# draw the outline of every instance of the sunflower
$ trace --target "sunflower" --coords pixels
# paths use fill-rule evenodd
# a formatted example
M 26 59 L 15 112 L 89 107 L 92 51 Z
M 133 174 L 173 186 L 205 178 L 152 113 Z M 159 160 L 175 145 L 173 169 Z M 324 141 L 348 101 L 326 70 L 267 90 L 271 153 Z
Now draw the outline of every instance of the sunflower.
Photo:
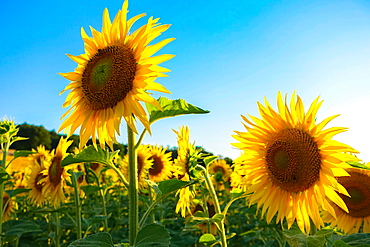
M 67 55 L 78 64 L 74 72 L 60 74 L 71 82 L 61 93 L 67 90 L 71 90 L 63 107 L 70 107 L 61 119 L 65 118 L 59 130 L 65 129 L 70 136 L 80 126 L 80 147 L 84 146 L 90 137 L 96 146 L 96 137 L 99 137 L 100 144 L 103 148 L 106 143 L 111 146 L 116 140 L 116 132 L 119 136 L 119 127 L 123 116 L 131 129 L 137 133 L 134 122 L 136 116 L 150 133 L 150 128 L 147 114 L 139 101 L 151 104 L 161 109 L 159 103 L 146 92 L 149 90 L 171 93 L 160 84 L 155 82 L 155 78 L 167 76 L 163 72 L 171 71 L 158 65 L 174 57 L 174 55 L 165 55 L 151 56 L 174 39 L 170 37 L 155 44 L 149 45 L 155 38 L 168 29 L 171 25 L 160 25 L 159 18 L 149 18 L 146 24 L 131 33 L 130 30 L 133 24 L 146 14 L 141 14 L 127 20 L 128 1 L 126 0 L 111 24 L 108 10 L 104 9 L 102 29 L 101 33 L 91 27 L 92 37 L 89 37 L 82 28 L 81 34 L 84 41 L 85 53 L 78 56 Z
M 45 164 L 45 169 L 41 171 L 43 177 L 37 182 L 41 184 L 43 183 L 42 192 L 47 197 L 51 196 L 49 199 L 55 208 L 60 205 L 61 202 L 65 200 L 65 193 L 67 190 L 66 181 L 71 182 L 70 175 L 71 174 L 67 173 L 68 169 L 73 167 L 70 165 L 65 167 L 61 167 L 61 163 L 63 159 L 67 154 L 66 151 L 73 141 L 72 140 L 68 141 L 64 138 L 62 136 L 55 151 L 55 154 L 50 162 Z
M 211 163 L 211 164 L 208 168 L 209 173 L 213 175 L 211 178 L 215 187 L 216 190 L 224 192 L 227 187 L 228 189 L 227 185 L 225 188 L 225 182 L 229 184 L 231 171 L 230 165 L 226 163 L 227 162 L 223 159 L 218 159 Z
M 138 174 L 138 178 L 139 188 L 142 189 L 147 187 L 147 182 L 144 180 L 148 179 L 148 170 L 152 167 L 153 163 L 153 161 L 151 158 L 150 146 L 148 145 L 140 145 L 137 150 L 137 156 Z M 129 182 L 129 168 L 128 155 L 125 155 L 125 156 L 120 165 L 119 165 L 123 174 Z
M 29 177 L 28 178 L 27 182 L 27 186 L 26 188 L 30 189 L 28 196 L 28 200 L 30 200 L 32 204 L 36 205 L 37 206 L 41 206 L 47 201 L 47 197 L 43 191 L 43 188 L 45 184 L 46 183 L 41 181 L 41 180 L 45 180 L 47 176 L 43 174 L 44 172 L 42 171 L 46 170 L 44 162 L 45 162 L 43 159 L 41 163 L 36 162 L 31 165 L 31 172 Z
M 179 131 L 172 130 L 177 134 L 178 150 L 178 155 L 174 162 L 174 166 L 175 172 L 178 178 L 184 181 L 190 181 L 191 177 L 189 171 L 189 165 L 191 161 L 191 158 L 197 156 L 197 150 L 194 145 L 189 142 L 190 134 L 190 129 L 186 126 L 181 126 Z M 181 213 L 182 217 L 185 217 L 186 213 L 187 212 L 191 214 L 191 210 L 190 209 L 193 203 L 193 198 L 194 200 L 196 194 L 192 186 L 188 186 L 179 190 L 176 195 L 180 196 L 176 206 L 176 213 Z
M 250 204 L 257 203 L 258 208 L 262 206 L 262 216 L 267 212 L 266 217 L 268 224 L 277 213 L 276 222 L 282 222 L 286 218 L 289 229 L 295 220 L 302 232 L 310 232 L 310 218 L 317 228 L 324 225 L 319 213 L 319 205 L 335 217 L 334 209 L 329 202 L 332 202 L 348 213 L 347 207 L 337 192 L 348 195 L 346 189 L 338 183 L 334 176 L 349 176 L 344 168 L 351 167 L 343 161 L 355 161 L 359 159 L 348 153 L 358 152 L 349 146 L 331 139 L 335 135 L 347 130 L 342 127 L 333 127 L 323 130 L 326 124 L 339 115 L 328 117 L 316 125 L 316 114 L 322 102 L 317 96 L 305 114 L 302 99 L 294 93 L 288 106 L 286 96 L 284 103 L 280 91 L 277 98 L 278 112 L 274 111 L 265 97 L 264 105 L 258 102 L 258 106 L 261 118 L 250 116 L 251 120 L 243 116 L 247 132 L 239 132 L 233 137 L 241 143 L 233 143 L 234 146 L 244 151 L 243 163 L 238 165 L 245 171 L 246 177 L 243 183 L 248 187 L 247 192 L 253 193 L 250 198 Z
M 149 179 L 155 182 L 157 182 L 170 179 L 173 175 L 173 163 L 171 159 L 172 155 L 171 151 L 166 153 L 166 148 L 160 147 L 156 145 L 157 146 L 151 146 L 150 149 L 151 157 L 149 158 L 153 160 L 153 165 L 149 170 Z
M 30 171 L 30 162 L 28 158 L 26 157 L 18 157 L 12 161 L 6 169 L 7 173 L 11 175 L 12 177 L 13 187 L 16 188 L 25 188 L 27 185 L 27 181 L 26 177 L 29 175 Z
M 341 230 L 347 234 L 358 233 L 362 226 L 362 232 L 366 233 L 370 233 L 370 170 L 355 168 L 349 168 L 345 170 L 352 176 L 348 177 L 341 177 L 337 178 L 338 182 L 346 188 L 348 192 L 351 197 L 346 196 L 341 194 L 339 195 L 344 201 L 348 208 L 349 212 L 346 212 L 334 204 L 332 204 L 336 214 L 336 218 L 324 211 L 322 216 L 325 223 L 331 223 L 332 227 L 337 227 Z

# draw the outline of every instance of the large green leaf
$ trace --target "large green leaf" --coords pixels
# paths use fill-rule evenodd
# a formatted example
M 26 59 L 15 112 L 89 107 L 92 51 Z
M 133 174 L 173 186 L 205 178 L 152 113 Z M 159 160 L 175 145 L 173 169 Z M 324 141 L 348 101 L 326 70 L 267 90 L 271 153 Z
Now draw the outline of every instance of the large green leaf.
M 70 247 L 114 247 L 113 241 L 111 236 L 109 233 L 101 232 L 99 233 L 90 235 L 85 238 L 77 240 L 73 242 L 68 246 Z
M 186 187 L 195 183 L 197 181 L 184 181 L 176 179 L 172 179 L 168 180 L 165 180 L 158 183 L 158 187 L 161 192 L 162 192 L 162 195 L 166 195 L 167 194 L 175 191 L 182 188 Z
M 10 220 L 3 223 L 4 235 L 15 235 L 19 237 L 24 234 L 26 233 L 35 232 L 41 232 L 40 226 L 35 223 L 30 221 L 18 220 Z
M 163 226 L 156 224 L 149 224 L 142 228 L 138 233 L 135 242 L 134 247 L 150 247 L 154 246 L 159 247 L 165 247 L 170 245 L 170 236 L 168 232 Z
M 118 151 L 114 152 L 110 152 L 99 147 L 99 145 L 96 149 L 94 146 L 88 146 L 88 147 L 84 149 L 79 153 L 75 155 L 70 154 L 62 160 L 61 165 L 63 167 L 70 164 L 78 163 L 91 162 L 109 165 L 111 162 L 114 156 Z
M 179 115 L 194 114 L 202 114 L 209 113 L 209 111 L 208 110 L 204 110 L 200 108 L 188 103 L 183 99 L 172 100 L 165 97 L 159 97 L 158 101 L 163 111 L 152 105 L 147 103 L 146 104 L 147 109 L 150 116 L 150 120 L 149 118 L 150 123 L 152 123 L 160 119 L 177 116 Z
M 340 238 L 335 241 L 333 246 L 340 247 L 348 246 L 359 247 L 370 247 L 370 233 L 357 233 L 359 234 L 354 234 L 342 236 L 332 236 L 338 238 Z
M 14 152 L 14 159 L 20 157 L 26 157 L 30 155 L 30 154 L 34 154 L 38 152 L 36 152 L 25 150 L 17 150 L 15 151 Z
M 322 229 L 322 230 L 315 233 L 315 235 L 306 235 L 301 232 L 297 226 L 293 226 L 292 228 L 288 230 L 284 230 L 283 233 L 285 236 L 289 245 L 289 246 L 294 247 L 321 247 L 325 246 L 326 241 L 326 237 L 328 237 L 332 234 L 332 230 L 326 229 Z

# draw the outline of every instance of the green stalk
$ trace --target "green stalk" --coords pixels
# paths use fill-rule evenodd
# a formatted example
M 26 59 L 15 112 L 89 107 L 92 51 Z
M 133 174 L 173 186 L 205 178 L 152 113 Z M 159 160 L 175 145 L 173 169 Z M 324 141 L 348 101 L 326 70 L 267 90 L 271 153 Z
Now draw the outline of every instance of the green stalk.
M 4 190 L 4 183 L 3 181 L 0 185 L 0 234 L 2 234 L 2 227 L 4 212 L 3 206 Z M 1 167 L 5 170 L 6 168 L 6 160 L 9 147 L 9 143 L 8 142 L 1 144 L 2 150 L 2 154 L 3 154 Z M 1 247 L 3 246 L 3 242 L 0 235 L 0 245 Z
M 105 196 L 105 192 L 101 189 L 99 189 L 99 193 L 102 199 L 103 215 L 106 216 L 107 216 L 106 203 Z M 96 173 L 91 169 L 87 170 L 92 173 L 94 176 L 98 186 L 100 188 L 100 184 L 99 179 Z M 105 218 L 103 222 L 104 224 L 104 231 L 108 232 L 108 220 L 106 219 Z
M 59 213 L 57 212 L 52 212 L 55 224 L 55 232 L 54 239 L 55 247 L 60 247 L 60 220 Z
M 133 246 L 135 242 L 136 236 L 138 232 L 138 176 L 137 153 L 137 149 L 135 149 L 135 142 L 136 137 L 134 133 L 131 128 L 127 124 L 128 138 L 128 147 L 129 169 L 129 184 L 130 182 L 129 189 L 129 240 L 130 246 Z
M 210 217 L 207 203 L 206 196 L 207 195 L 203 194 L 203 201 L 204 207 L 203 205 L 204 212 L 207 216 L 209 219 Z M 211 233 L 211 224 L 208 220 L 207 223 L 207 233 Z
M 218 214 L 222 214 L 216 192 L 214 188 L 213 184 L 210 178 L 210 176 L 207 170 L 202 166 L 197 166 L 200 167 L 204 171 L 205 183 L 206 181 L 207 188 L 210 194 L 210 195 L 215 207 L 215 212 Z M 217 223 L 219 227 L 220 230 L 219 230 L 221 241 L 221 246 L 223 247 L 227 247 L 227 241 L 225 231 L 224 223 L 224 219 L 220 221 L 222 222 Z
M 76 177 L 76 175 L 73 171 L 72 176 L 72 184 L 74 188 L 74 198 L 76 213 L 76 217 L 77 235 L 77 239 L 81 239 L 82 237 L 82 232 L 81 213 L 81 206 L 79 192 L 78 185 Z

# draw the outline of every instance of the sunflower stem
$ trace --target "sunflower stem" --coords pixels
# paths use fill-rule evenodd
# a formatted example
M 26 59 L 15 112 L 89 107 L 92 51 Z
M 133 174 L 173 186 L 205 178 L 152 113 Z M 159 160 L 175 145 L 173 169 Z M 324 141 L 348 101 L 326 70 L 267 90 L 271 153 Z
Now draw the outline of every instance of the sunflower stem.
M 72 184 L 74 188 L 74 198 L 76 213 L 76 217 L 77 235 L 77 239 L 81 239 L 82 237 L 82 232 L 81 213 L 81 208 L 79 192 L 77 180 L 76 175 L 73 171 L 72 176 Z
M 107 216 L 106 203 L 105 196 L 106 192 L 102 189 L 99 189 L 99 193 L 102 199 L 103 215 L 106 216 Z M 92 173 L 94 177 L 99 188 L 100 188 L 100 185 L 99 178 L 95 172 L 93 170 L 89 168 L 88 171 Z M 103 222 L 104 224 L 104 231 L 108 232 L 108 220 L 106 219 L 105 218 Z
M 109 167 L 111 168 L 116 172 L 120 179 L 123 183 L 125 186 L 125 187 L 129 189 L 130 185 L 129 187 L 129 184 L 124 176 L 120 170 L 115 166 L 113 162 L 108 163 L 110 164 Z
M 0 224 L 0 245 L 1 247 L 3 246 L 3 242 L 1 238 L 2 230 L 2 226 L 4 214 L 4 201 L 3 203 L 4 197 L 4 183 L 3 181 L 0 185 Z M 1 166 L 5 171 L 6 167 L 6 161 L 7 155 L 9 148 L 9 143 L 7 142 L 1 144 L 2 152 L 2 161 Z
M 58 212 L 56 211 L 52 213 L 54 220 L 55 226 L 55 230 L 54 241 L 55 247 L 60 247 L 60 219 L 59 215 L 60 216 Z
M 136 237 L 138 230 L 138 177 L 137 172 L 138 174 L 137 155 L 137 150 L 135 147 L 136 136 L 128 124 L 127 126 L 128 136 L 128 148 L 129 170 L 129 184 L 130 182 L 129 191 L 129 240 L 130 246 L 134 245 Z
M 200 167 L 204 172 L 204 176 L 208 191 L 209 191 L 210 195 L 215 207 L 215 212 L 218 214 L 222 214 L 222 213 L 218 199 L 217 195 L 212 182 L 209 174 L 207 170 L 207 169 L 202 166 L 197 166 Z M 227 247 L 227 241 L 225 231 L 224 223 L 224 219 L 221 220 L 221 221 L 217 223 L 218 225 L 220 230 L 219 230 L 221 242 L 221 246 L 223 247 Z

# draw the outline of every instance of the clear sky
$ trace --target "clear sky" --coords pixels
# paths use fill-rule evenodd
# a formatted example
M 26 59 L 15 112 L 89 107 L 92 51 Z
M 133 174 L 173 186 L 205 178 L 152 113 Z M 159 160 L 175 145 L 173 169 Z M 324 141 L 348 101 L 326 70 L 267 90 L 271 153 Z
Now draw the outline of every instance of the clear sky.
M 176 137 L 172 130 L 187 124 L 191 130 L 191 140 L 215 154 L 235 158 L 241 153 L 229 144 L 235 141 L 231 136 L 234 130 L 243 131 L 240 114 L 258 115 L 256 101 L 262 101 L 265 95 L 275 107 L 277 91 L 290 94 L 296 89 L 308 108 L 311 101 L 320 95 L 324 103 L 318 115 L 318 121 L 335 114 L 341 114 L 330 126 L 350 127 L 348 132 L 337 135 L 335 139 L 346 143 L 361 151 L 359 157 L 368 163 L 370 159 L 369 141 L 370 137 L 369 123 L 370 107 L 370 1 L 327 1 L 323 0 L 291 1 L 244 1 L 240 0 L 216 1 L 130 0 L 129 5 L 129 17 L 145 12 L 149 16 L 160 17 L 161 23 L 173 25 L 158 40 L 174 36 L 175 40 L 157 54 L 176 54 L 175 58 L 162 65 L 172 70 L 167 78 L 156 80 L 171 91 L 173 95 L 155 94 L 154 97 L 165 96 L 172 99 L 182 98 L 199 107 L 210 110 L 210 114 L 183 116 L 159 121 L 153 124 L 153 136 L 144 138 L 144 143 L 176 146 Z M 81 0 L 49 1 L 0 1 L 0 21 L 1 25 L 0 44 L 0 117 L 9 116 L 19 123 L 42 125 L 49 130 L 58 129 L 61 123 L 60 117 L 66 111 L 61 107 L 67 95 L 57 96 L 69 82 L 56 73 L 73 71 L 77 65 L 64 54 L 78 55 L 84 52 L 80 31 L 81 26 L 87 30 L 90 25 L 100 31 L 103 9 L 107 7 L 112 18 L 121 7 L 123 1 L 95 1 Z M 124 134 L 119 140 L 126 143 Z M 137 26 L 145 24 L 143 19 Z M 125 134 L 125 123 L 121 132 Z

